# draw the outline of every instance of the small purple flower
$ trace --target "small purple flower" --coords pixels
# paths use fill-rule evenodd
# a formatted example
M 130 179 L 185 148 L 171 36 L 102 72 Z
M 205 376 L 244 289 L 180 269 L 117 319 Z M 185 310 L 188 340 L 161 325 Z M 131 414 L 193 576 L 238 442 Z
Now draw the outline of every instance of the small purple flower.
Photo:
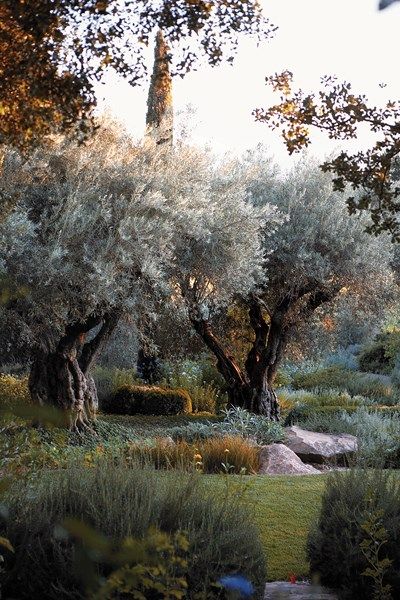
M 250 598 L 254 592 L 253 584 L 244 577 L 240 575 L 232 575 L 228 576 L 225 576 L 220 579 L 219 583 L 228 590 L 240 592 L 242 598 Z

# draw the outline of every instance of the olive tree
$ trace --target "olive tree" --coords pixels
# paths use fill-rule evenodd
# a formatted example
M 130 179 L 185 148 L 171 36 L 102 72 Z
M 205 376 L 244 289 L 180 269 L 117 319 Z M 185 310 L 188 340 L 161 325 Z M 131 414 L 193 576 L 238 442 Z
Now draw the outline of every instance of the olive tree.
M 236 294 L 244 295 L 262 279 L 261 261 L 262 257 L 261 232 L 273 210 L 268 206 L 253 208 L 246 201 L 246 190 L 223 169 L 218 168 L 212 155 L 178 145 L 175 149 L 148 141 L 136 146 L 124 133 L 102 129 L 88 145 L 79 148 L 65 140 L 57 140 L 46 150 L 37 150 L 28 162 L 22 162 L 18 154 L 11 151 L 5 157 L 0 192 L 16 196 L 16 208 L 1 225 L 1 271 L 26 291 L 22 297 L 10 299 L 2 308 L 3 322 L 29 350 L 32 362 L 29 385 L 34 402 L 54 404 L 71 414 L 71 428 L 85 428 L 96 411 L 97 397 L 90 368 L 121 317 L 129 314 L 134 320 L 144 311 L 151 312 L 162 299 L 179 311 L 189 310 L 191 321 L 200 320 L 229 303 Z
M 360 218 L 349 218 L 343 195 L 335 191 L 329 175 L 322 173 L 317 166 L 307 161 L 300 163 L 295 170 L 280 178 L 271 177 L 271 170 L 262 159 L 262 153 L 248 156 L 244 168 L 249 210 L 273 204 L 284 218 L 280 226 L 274 230 L 270 225 L 270 219 L 264 230 L 263 252 L 258 253 L 258 266 L 263 272 L 260 285 L 249 294 L 241 296 L 241 307 L 247 311 L 249 326 L 254 335 L 243 365 L 239 363 L 216 335 L 211 316 L 207 311 L 199 312 L 192 318 L 194 327 L 217 358 L 217 366 L 225 378 L 232 402 L 275 419 L 279 419 L 279 407 L 273 387 L 277 369 L 293 334 L 327 304 L 352 295 L 371 303 L 377 300 L 393 281 L 390 263 L 392 248 L 387 237 L 374 238 L 365 233 L 364 221 Z

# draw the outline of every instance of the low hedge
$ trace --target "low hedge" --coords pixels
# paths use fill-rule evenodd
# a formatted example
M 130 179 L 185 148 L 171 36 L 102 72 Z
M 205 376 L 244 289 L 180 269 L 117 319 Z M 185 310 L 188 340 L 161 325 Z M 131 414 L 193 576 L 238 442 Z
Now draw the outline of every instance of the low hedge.
M 318 390 L 336 389 L 346 391 L 352 396 L 359 395 L 378 400 L 385 400 L 388 402 L 393 402 L 393 393 L 391 385 L 385 379 L 378 375 L 356 371 L 352 371 L 335 366 L 332 366 L 307 373 L 299 373 L 294 376 L 292 383 L 293 389 Z
M 311 406 L 303 405 L 301 406 L 297 406 L 290 410 L 285 421 L 285 426 L 290 426 L 305 421 L 312 416 L 321 415 L 335 415 L 341 413 L 353 414 L 360 409 L 360 405 L 349 405 L 345 406 L 341 405 L 319 406 Z M 392 406 L 375 406 L 363 406 L 364 409 L 371 413 L 375 412 L 390 416 L 398 416 L 400 419 L 400 405 Z
M 107 400 L 102 402 L 101 408 L 104 412 L 114 414 L 134 415 L 138 414 L 147 415 L 172 415 L 187 414 L 192 412 L 192 401 L 187 391 L 182 389 L 173 389 L 154 386 L 124 385 L 119 388 L 116 393 Z

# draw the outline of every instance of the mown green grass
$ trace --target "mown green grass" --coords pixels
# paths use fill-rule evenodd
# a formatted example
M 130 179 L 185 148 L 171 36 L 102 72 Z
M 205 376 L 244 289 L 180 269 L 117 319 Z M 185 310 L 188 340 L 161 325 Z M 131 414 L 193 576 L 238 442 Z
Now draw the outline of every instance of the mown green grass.
M 308 575 L 309 567 L 306 555 L 306 544 L 309 528 L 318 515 L 326 478 L 323 474 L 310 476 L 248 476 L 242 478 L 240 485 L 245 486 L 246 490 L 243 495 L 243 501 L 247 504 L 260 531 L 267 561 L 268 580 L 272 581 L 281 580 L 288 580 L 289 574 L 293 573 L 299 577 Z M 213 487 L 222 489 L 226 485 L 232 485 L 233 481 L 237 482 L 239 478 L 232 476 L 228 478 L 221 476 L 205 476 Z
M 326 477 L 322 475 L 312 476 L 245 476 L 241 479 L 230 475 L 227 486 L 236 485 L 240 479 L 239 487 L 244 486 L 246 490 L 243 496 L 244 500 L 248 505 L 260 532 L 267 559 L 269 580 L 287 580 L 290 573 L 300 576 L 307 576 L 309 567 L 306 555 L 306 540 L 311 523 L 318 517 Z M 210 415 L 206 413 L 194 415 L 182 415 L 171 417 L 101 415 L 100 419 L 113 424 L 131 428 L 134 435 L 162 435 L 163 429 L 179 426 L 183 427 L 190 422 L 201 422 L 210 419 Z M 227 478 L 223 476 L 205 476 L 215 492 L 217 489 L 224 490 Z

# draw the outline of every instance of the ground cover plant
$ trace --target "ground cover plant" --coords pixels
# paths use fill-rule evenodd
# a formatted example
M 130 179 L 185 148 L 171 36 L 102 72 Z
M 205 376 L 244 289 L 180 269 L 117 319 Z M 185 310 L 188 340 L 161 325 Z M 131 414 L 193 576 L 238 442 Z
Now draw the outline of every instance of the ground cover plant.
M 284 440 L 284 430 L 280 423 L 272 422 L 260 415 L 255 415 L 243 409 L 236 407 L 223 410 L 220 419 L 191 421 L 187 426 L 181 429 L 177 427 L 171 431 L 171 435 L 175 438 L 189 441 L 193 441 L 215 437 L 220 437 L 236 435 L 240 435 L 262 445 Z
M 357 436 L 358 442 L 357 461 L 362 464 L 373 466 L 400 468 L 400 410 L 390 415 L 384 411 L 368 410 L 362 407 L 356 407 L 350 412 L 338 409 L 331 411 L 311 411 L 298 421 L 295 417 L 292 422 L 297 423 L 303 428 L 313 431 L 319 431 L 327 433 L 347 433 Z

